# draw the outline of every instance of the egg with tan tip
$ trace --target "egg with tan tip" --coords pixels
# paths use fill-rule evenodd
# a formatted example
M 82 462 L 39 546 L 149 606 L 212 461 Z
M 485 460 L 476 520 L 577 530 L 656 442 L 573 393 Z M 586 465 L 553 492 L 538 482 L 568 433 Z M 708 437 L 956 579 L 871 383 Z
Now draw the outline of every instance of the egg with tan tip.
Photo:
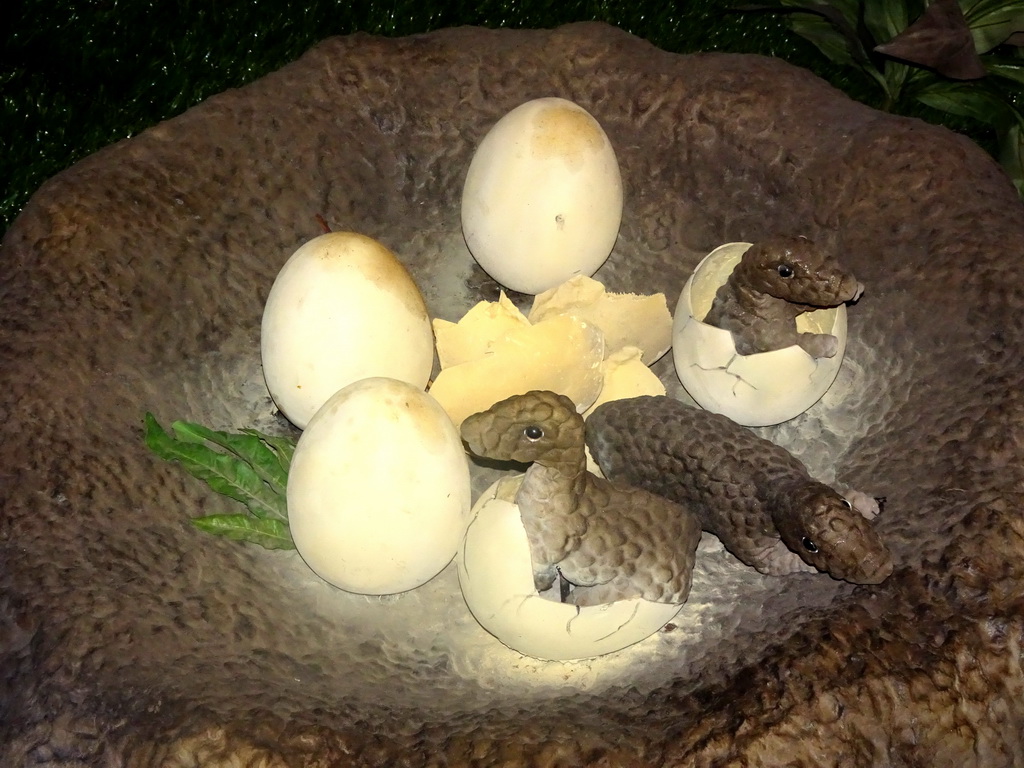
M 425 389 L 433 363 L 433 334 L 425 302 L 413 278 L 395 254 L 375 239 L 353 232 L 333 232 L 311 239 L 295 251 L 282 267 L 271 288 L 263 312 L 261 330 L 261 357 L 266 384 L 277 407 L 294 424 L 303 429 L 315 413 L 336 391 L 353 382 L 368 377 L 395 378 Z
M 564 98 L 548 97 L 528 101 L 505 114 L 487 133 L 472 158 L 463 188 L 461 213 L 463 232 L 470 251 L 482 268 L 500 284 L 515 291 L 536 294 L 556 286 L 575 275 L 592 275 L 609 256 L 617 237 L 622 214 L 623 198 L 621 177 L 613 146 L 598 121 L 582 107 Z
M 409 591 L 429 581 L 451 561 L 464 535 L 471 505 L 469 467 L 459 434 L 443 409 L 430 396 L 406 382 L 378 377 L 357 381 L 334 394 L 315 415 L 299 439 L 291 463 L 287 487 L 288 520 L 296 549 L 311 569 L 326 581 L 352 593 L 379 595 Z

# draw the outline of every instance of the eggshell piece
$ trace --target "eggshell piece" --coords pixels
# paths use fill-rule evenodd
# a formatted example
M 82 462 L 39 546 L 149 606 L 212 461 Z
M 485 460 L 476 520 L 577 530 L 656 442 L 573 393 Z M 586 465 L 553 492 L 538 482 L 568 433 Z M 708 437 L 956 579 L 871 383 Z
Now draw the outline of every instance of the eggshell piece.
M 502 291 L 497 302 L 485 301 L 477 302 L 457 323 L 435 318 L 433 325 L 439 362 L 442 369 L 484 357 L 492 352 L 496 344 L 519 329 L 529 326 L 530 322 L 508 298 Z
M 588 417 L 598 406 L 608 401 L 643 396 L 661 396 L 666 394 L 666 388 L 658 376 L 643 362 L 641 350 L 635 347 L 624 347 L 604 360 L 602 364 L 603 381 L 601 391 L 597 399 L 584 413 L 584 418 Z
M 599 606 L 576 607 L 551 600 L 538 594 L 534 587 L 528 540 L 513 496 L 522 480 L 521 475 L 494 483 L 478 500 L 471 513 L 471 520 L 457 559 L 460 583 L 468 607 L 479 623 L 505 645 L 525 655 L 546 660 L 571 660 L 598 656 L 616 651 L 640 641 L 661 629 L 676 616 L 682 606 L 647 601 L 637 598 Z
M 847 316 L 845 305 L 801 314 L 797 319 L 798 330 L 835 335 L 839 342 L 837 354 L 831 358 L 814 358 L 798 346 L 745 356 L 737 354 L 731 332 L 703 323 L 700 319 L 709 311 L 718 287 L 722 286 L 751 243 L 722 244 L 704 258 L 683 287 L 674 314 L 673 337 L 673 358 L 678 377 L 689 395 L 704 409 L 726 415 L 738 423 L 749 426 L 768 426 L 792 419 L 815 404 L 831 386 L 837 377 L 844 356 L 847 340 Z
M 292 423 L 302 429 L 331 395 L 348 384 L 372 376 L 394 377 L 424 389 L 432 370 L 434 349 L 431 325 L 424 299 L 409 272 L 390 250 L 371 238 L 352 232 L 332 232 L 312 239 L 297 249 L 280 270 L 269 292 L 262 317 L 261 352 L 265 380 L 275 404 Z
M 310 421 L 298 441 L 291 464 L 286 492 L 289 523 L 296 549 L 311 569 L 328 582 L 350 592 L 378 595 L 402 592 L 418 587 L 436 575 L 451 561 L 465 533 L 471 502 L 469 466 L 461 439 L 444 410 L 431 397 L 409 383 L 377 376 L 356 382 L 335 393 Z
M 644 364 L 651 365 L 667 352 L 671 345 L 673 320 L 663 293 L 647 295 L 624 293 L 608 293 L 601 282 L 580 274 L 558 286 L 536 296 L 528 318 L 533 323 L 558 314 L 571 314 L 597 325 L 605 335 L 606 357 L 626 347 L 641 348 Z
M 532 295 L 556 286 L 576 274 L 592 275 L 609 256 L 617 236 L 622 214 L 622 182 L 613 147 L 598 121 L 579 105 L 565 99 L 550 97 L 528 101 L 503 116 L 488 132 L 472 158 L 463 190 L 461 214 L 464 237 L 472 254 L 482 268 L 502 286 Z
M 569 316 L 556 316 L 535 324 L 516 329 L 494 344 L 489 355 L 444 369 L 438 374 L 430 388 L 430 393 L 442 406 L 457 427 L 468 416 L 488 408 L 499 400 L 536 389 L 546 389 L 566 395 L 583 411 L 591 405 L 600 393 L 603 379 L 601 364 L 604 357 L 603 337 L 599 329 L 577 318 Z

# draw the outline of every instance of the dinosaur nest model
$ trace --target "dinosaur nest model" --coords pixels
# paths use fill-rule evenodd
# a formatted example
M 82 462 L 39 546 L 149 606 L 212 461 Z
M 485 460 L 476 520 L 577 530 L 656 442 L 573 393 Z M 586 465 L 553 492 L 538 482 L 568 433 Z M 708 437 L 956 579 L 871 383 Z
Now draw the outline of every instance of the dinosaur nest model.
M 0 252 L 0 344 L 3 380 L 0 464 L 0 761 L 5 765 L 407 765 L 1011 765 L 1024 755 L 1024 602 L 1024 323 L 1024 208 L 997 166 L 965 138 L 857 105 L 806 72 L 759 56 L 669 54 L 614 28 L 586 24 L 545 31 L 450 30 L 396 41 L 359 36 L 325 41 L 289 67 L 90 157 L 43 186 L 10 231 Z M 200 535 L 186 521 L 223 503 L 187 476 L 147 454 L 140 435 L 144 411 L 226 428 L 278 428 L 259 367 L 259 323 L 264 300 L 278 268 L 299 243 L 318 233 L 315 216 L 376 238 L 400 254 L 422 288 L 432 316 L 453 319 L 497 288 L 475 268 L 459 229 L 459 197 L 471 153 L 491 124 L 516 105 L 544 94 L 569 98 L 599 118 L 619 156 L 625 201 L 618 244 L 598 276 L 612 291 L 664 292 L 671 303 L 699 259 L 721 243 L 803 235 L 834 251 L 867 288 L 850 315 L 845 361 L 834 387 L 809 412 L 761 434 L 790 449 L 819 478 L 888 499 L 876 526 L 893 556 L 895 570 L 882 584 L 857 586 L 816 573 L 762 576 L 707 540 L 700 544 L 691 592 L 674 625 L 630 649 L 581 663 L 542 662 L 517 655 L 478 627 L 463 603 L 452 567 L 414 593 L 387 598 L 354 597 L 321 583 L 289 553 L 266 551 Z M 666 359 L 657 366 L 671 396 L 685 397 Z

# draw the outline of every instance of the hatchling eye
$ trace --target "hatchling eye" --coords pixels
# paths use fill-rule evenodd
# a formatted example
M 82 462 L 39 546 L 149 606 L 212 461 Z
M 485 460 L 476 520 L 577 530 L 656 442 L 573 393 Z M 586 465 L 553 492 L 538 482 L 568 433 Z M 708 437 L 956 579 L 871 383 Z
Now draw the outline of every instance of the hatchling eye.
M 777 271 L 780 276 L 784 278 L 789 278 L 793 276 L 794 272 L 793 268 L 787 264 L 781 264 L 777 266 Z
M 807 537 L 802 537 L 801 542 L 802 546 L 809 552 L 813 554 L 818 552 L 818 547 L 811 539 Z
M 523 433 L 528 440 L 533 441 L 541 439 L 544 435 L 544 431 L 540 426 L 534 425 L 530 425 L 525 428 Z
M 853 510 L 853 506 L 851 501 L 843 497 L 842 501 L 845 506 L 849 509 Z

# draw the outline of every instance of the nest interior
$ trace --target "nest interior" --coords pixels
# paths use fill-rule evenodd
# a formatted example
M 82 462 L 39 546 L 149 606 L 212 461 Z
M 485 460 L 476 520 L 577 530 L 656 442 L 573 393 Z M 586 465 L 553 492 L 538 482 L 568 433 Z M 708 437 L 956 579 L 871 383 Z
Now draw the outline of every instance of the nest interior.
M 0 423 L 0 734 L 2 764 L 103 765 L 958 765 L 1024 765 L 1022 642 L 1024 379 L 1024 208 L 998 166 L 972 143 L 943 129 L 866 109 L 803 70 L 757 56 L 667 53 L 612 26 L 579 24 L 551 30 L 452 29 L 398 40 L 358 35 L 326 40 L 290 66 L 83 160 L 41 187 L 9 232 L 0 251 L 0 322 L 4 415 Z M 320 232 L 315 218 L 380 239 L 408 263 L 434 316 L 452 319 L 499 289 L 476 268 L 459 231 L 460 190 L 473 150 L 496 119 L 525 100 L 550 94 L 572 99 L 598 118 L 615 146 L 624 180 L 625 208 L 619 241 L 597 277 L 615 291 L 664 292 L 671 308 L 698 259 L 721 243 L 800 233 L 837 250 L 868 290 L 851 310 L 847 358 L 834 389 L 805 415 L 763 433 L 790 448 L 820 477 L 887 497 L 879 527 L 898 561 L 895 574 L 878 587 L 853 587 L 821 575 L 763 578 L 705 540 L 690 601 L 667 630 L 615 655 L 559 664 L 523 658 L 486 634 L 468 614 L 451 568 L 419 591 L 383 599 L 343 594 L 316 580 L 295 553 L 268 552 L 200 535 L 187 518 L 221 510 L 224 502 L 185 474 L 148 454 L 140 438 L 143 413 L 220 428 L 284 429 L 263 386 L 258 359 L 261 308 L 278 268 L 299 244 Z M 675 396 L 685 396 L 665 359 L 657 369 Z

